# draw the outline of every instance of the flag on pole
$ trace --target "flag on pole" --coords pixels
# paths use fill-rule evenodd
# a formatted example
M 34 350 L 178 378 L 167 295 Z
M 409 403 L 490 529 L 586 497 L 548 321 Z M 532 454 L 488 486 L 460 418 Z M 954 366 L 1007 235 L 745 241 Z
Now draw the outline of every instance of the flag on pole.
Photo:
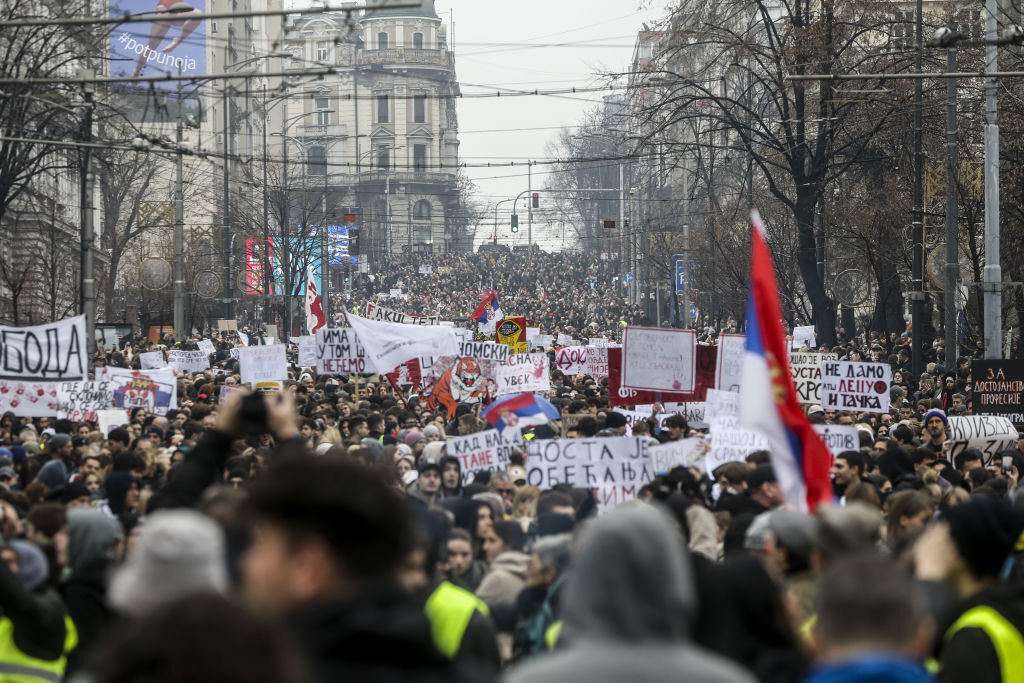
M 780 321 L 782 317 L 774 266 L 759 214 L 756 210 L 751 213 L 752 238 L 751 281 L 747 309 L 747 330 L 740 397 L 740 422 L 745 427 L 762 432 L 771 443 L 771 461 L 786 501 L 804 511 L 813 511 L 821 504 L 831 502 L 831 455 L 827 447 L 813 429 L 800 407 L 789 367 L 785 336 Z
M 323 310 L 321 297 L 316 284 L 312 267 L 307 267 L 307 282 L 305 300 L 305 306 L 306 324 L 307 330 L 310 335 L 315 334 L 317 330 L 325 326 L 326 322 Z
M 560 419 L 559 411 L 547 400 L 532 393 L 524 392 L 502 397 L 494 402 L 480 415 L 500 431 L 515 428 L 524 428 Z
M 484 297 L 481 303 L 470 316 L 470 319 L 478 321 L 480 334 L 495 334 L 496 324 L 504 318 L 498 302 L 496 292 L 491 289 Z

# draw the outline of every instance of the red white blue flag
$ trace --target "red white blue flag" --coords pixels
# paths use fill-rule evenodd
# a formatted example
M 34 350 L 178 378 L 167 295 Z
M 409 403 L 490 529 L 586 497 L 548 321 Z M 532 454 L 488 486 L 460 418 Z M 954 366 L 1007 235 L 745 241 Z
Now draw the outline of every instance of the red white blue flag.
M 831 453 L 814 430 L 801 409 L 789 368 L 786 341 L 781 322 L 782 317 L 773 262 L 759 214 L 753 210 L 751 214 L 752 237 L 751 280 L 747 311 L 747 330 L 740 398 L 740 422 L 744 427 L 762 432 L 771 443 L 771 461 L 786 501 L 804 511 L 814 511 L 820 504 L 832 502 L 831 473 Z

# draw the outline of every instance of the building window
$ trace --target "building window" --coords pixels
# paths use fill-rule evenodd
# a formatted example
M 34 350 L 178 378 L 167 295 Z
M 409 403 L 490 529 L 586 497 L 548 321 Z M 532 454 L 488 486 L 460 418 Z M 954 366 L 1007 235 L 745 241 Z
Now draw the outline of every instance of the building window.
M 424 38 L 423 33 L 417 32 L 412 35 L 413 48 L 418 49 L 422 49 L 424 46 Z
M 316 44 L 315 59 L 319 62 L 327 62 L 329 58 L 330 45 L 329 41 L 318 41 Z
M 426 120 L 426 105 L 427 95 L 414 95 L 414 123 L 424 123 Z
M 327 160 L 326 157 L 326 148 L 322 146 L 314 146 L 309 148 L 307 155 L 307 170 L 309 175 L 314 176 L 321 176 L 326 175 Z
M 377 168 L 384 169 L 388 169 L 390 166 L 390 159 L 389 148 L 385 147 L 380 147 L 377 151 Z
M 389 36 L 387 32 L 377 32 L 377 48 L 381 50 L 388 49 L 389 45 Z
M 389 123 L 389 95 L 377 95 L 377 123 Z
M 895 47 L 905 49 L 916 46 L 915 29 L 915 11 L 901 11 L 896 13 L 893 29 L 893 38 Z
M 328 97 L 314 97 L 315 117 L 316 125 L 321 126 L 326 126 L 330 124 L 329 99 Z
M 414 206 L 414 219 L 419 220 L 427 220 L 431 218 L 431 203 L 427 200 L 419 200 Z
M 427 145 L 423 144 L 413 145 L 413 163 L 414 171 L 421 172 L 426 171 L 427 159 Z

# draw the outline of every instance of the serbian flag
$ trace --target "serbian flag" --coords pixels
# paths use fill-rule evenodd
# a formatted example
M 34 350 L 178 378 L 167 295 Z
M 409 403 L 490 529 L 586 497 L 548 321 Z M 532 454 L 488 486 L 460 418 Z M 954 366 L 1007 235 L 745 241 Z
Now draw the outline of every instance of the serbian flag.
M 475 309 L 469 318 L 479 322 L 479 329 L 482 334 L 493 334 L 497 323 L 504 317 L 497 299 L 497 295 L 495 291 L 491 290 L 485 294 L 480 305 Z
M 524 428 L 546 423 L 553 420 L 559 420 L 561 416 L 557 408 L 544 398 L 528 392 L 523 392 L 502 397 L 491 404 L 481 415 L 485 419 L 499 431 L 516 428 Z
M 308 334 L 315 334 L 317 330 L 325 326 L 326 322 L 322 306 L 322 300 L 315 281 L 313 269 L 310 266 L 307 270 L 307 284 L 304 304 L 305 302 L 306 325 Z
M 743 427 L 762 432 L 771 444 L 771 462 L 786 501 L 803 511 L 814 511 L 819 504 L 832 502 L 831 476 L 831 456 L 829 450 L 813 429 L 800 407 L 789 367 L 785 336 L 780 320 L 782 316 L 773 262 L 759 214 L 751 211 L 752 237 L 751 280 L 747 311 L 747 330 L 740 398 L 740 422 Z

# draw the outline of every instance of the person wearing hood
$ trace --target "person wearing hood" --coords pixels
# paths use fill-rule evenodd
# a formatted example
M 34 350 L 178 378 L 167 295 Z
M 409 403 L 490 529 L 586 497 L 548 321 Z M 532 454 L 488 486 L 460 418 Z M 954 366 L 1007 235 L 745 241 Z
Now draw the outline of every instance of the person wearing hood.
M 68 672 L 73 675 L 86 662 L 103 632 L 112 621 L 114 614 L 107 601 L 106 593 L 107 571 L 120 555 L 121 534 L 116 522 L 99 510 L 88 508 L 76 508 L 68 511 L 68 532 L 69 536 L 67 577 L 60 587 L 60 592 L 79 634 L 79 643 L 69 659 Z
M 519 594 L 526 585 L 527 568 L 530 562 L 530 556 L 524 552 L 526 536 L 519 523 L 514 521 L 499 521 L 484 536 L 484 549 L 490 566 L 490 570 L 476 589 L 476 595 L 488 605 L 496 615 L 513 606 Z M 503 661 L 509 661 L 513 652 L 513 623 L 506 628 L 499 628 L 498 637 L 498 645 Z M 500 620 L 496 618 L 495 622 L 498 626 Z
M 628 681 L 639 682 L 673 680 L 682 677 L 689 681 L 743 683 L 754 683 L 755 679 L 741 667 L 692 643 L 689 625 L 697 610 L 697 600 L 690 562 L 670 521 L 657 509 L 647 506 L 628 506 L 597 519 L 584 542 L 561 602 L 563 623 L 554 652 L 526 663 L 507 678 L 508 683 L 543 683 L 582 679 L 592 683 Z
M 417 479 L 407 488 L 407 495 L 423 502 L 429 507 L 437 505 L 445 498 L 442 488 L 441 468 L 437 462 L 424 460 L 419 466 Z
M 476 559 L 483 559 L 483 539 L 488 529 L 492 527 L 494 520 L 492 510 L 488 503 L 481 500 L 458 498 L 444 500 L 442 506 L 454 515 L 454 526 L 463 529 L 468 532 L 472 540 L 472 556 Z
M 49 565 L 43 552 L 31 542 L 13 539 L 0 549 L 0 607 L 0 679 L 7 681 L 63 680 L 67 670 L 68 656 L 76 647 L 78 640 L 77 630 L 57 592 L 50 587 Z M 16 534 L 17 514 L 12 506 L 4 502 L 4 536 Z
M 485 562 L 474 559 L 472 539 L 469 532 L 460 528 L 450 530 L 446 543 L 448 554 L 448 580 L 457 586 L 471 592 L 475 592 L 483 580 L 489 568 Z
M 461 465 L 457 457 L 449 455 L 445 455 L 440 458 L 440 462 L 442 477 L 442 488 L 445 498 L 453 498 L 462 496 L 463 491 Z

